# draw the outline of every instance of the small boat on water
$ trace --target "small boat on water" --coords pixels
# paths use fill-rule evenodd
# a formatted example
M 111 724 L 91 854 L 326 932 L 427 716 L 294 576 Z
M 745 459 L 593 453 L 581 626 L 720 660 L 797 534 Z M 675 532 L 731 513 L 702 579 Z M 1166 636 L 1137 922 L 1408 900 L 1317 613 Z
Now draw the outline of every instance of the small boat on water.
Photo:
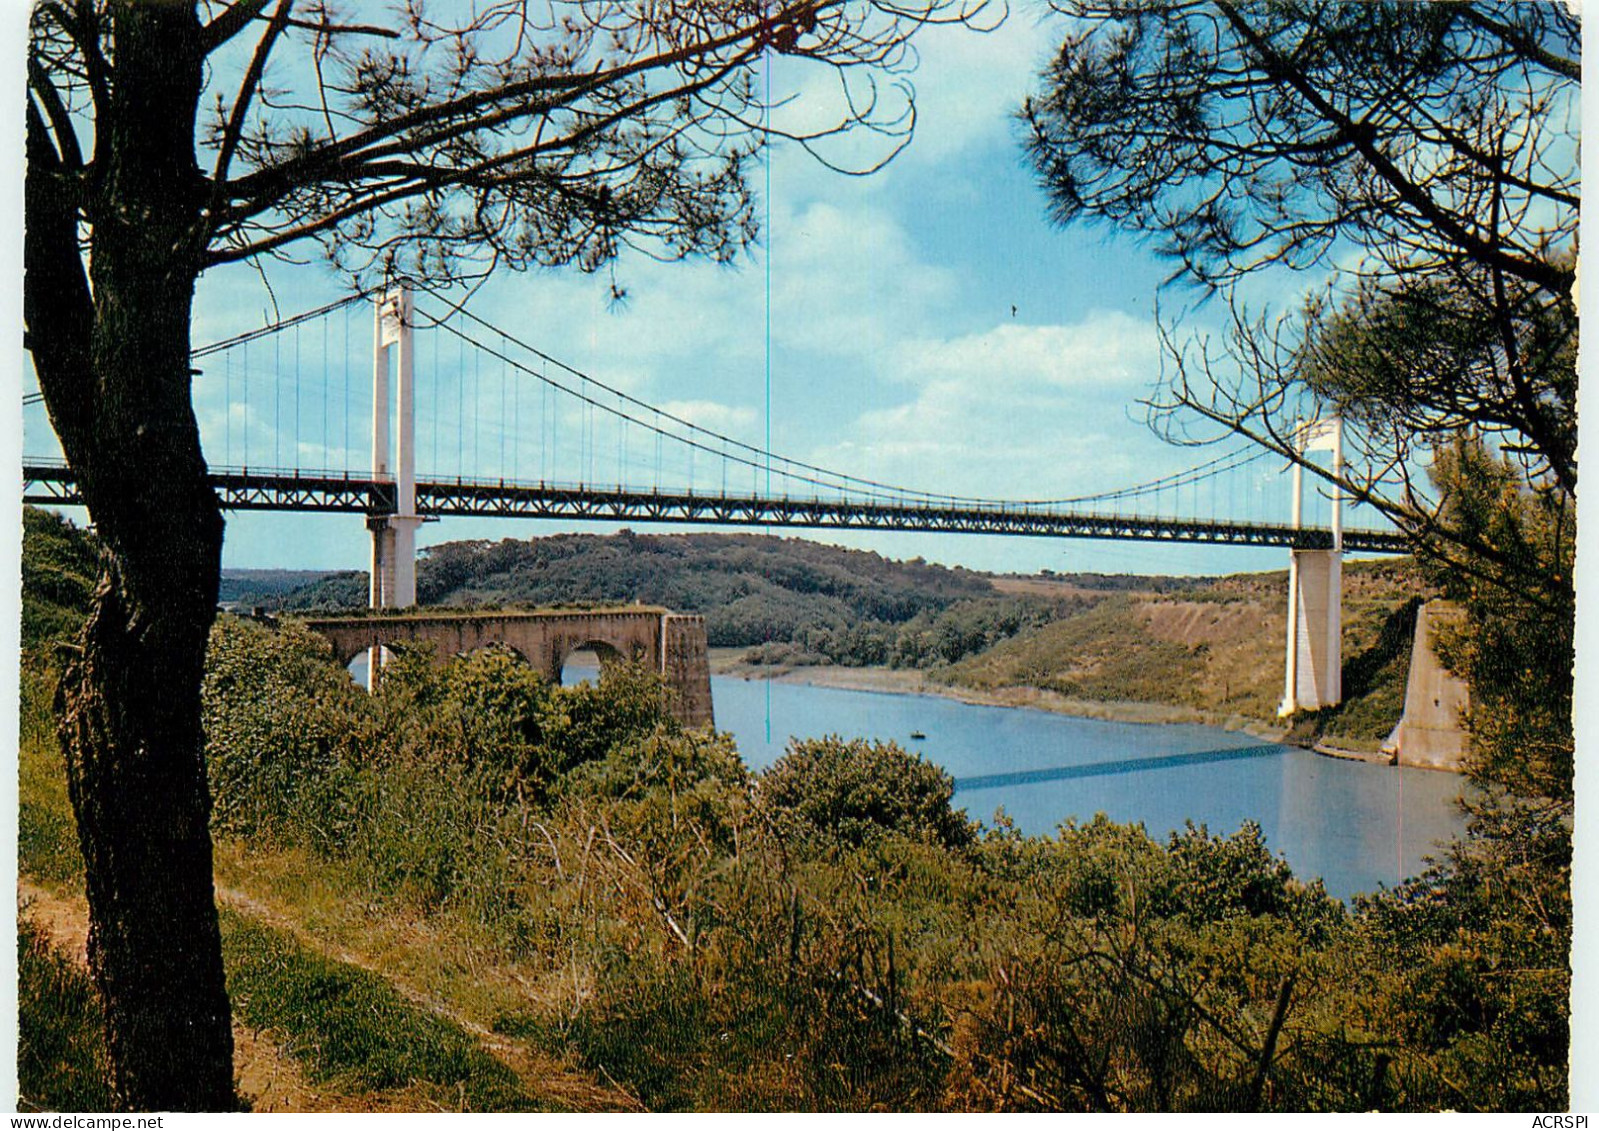
M 923 740 L 927 737 L 925 733 L 920 731 L 912 731 L 909 737 L 913 740 Z

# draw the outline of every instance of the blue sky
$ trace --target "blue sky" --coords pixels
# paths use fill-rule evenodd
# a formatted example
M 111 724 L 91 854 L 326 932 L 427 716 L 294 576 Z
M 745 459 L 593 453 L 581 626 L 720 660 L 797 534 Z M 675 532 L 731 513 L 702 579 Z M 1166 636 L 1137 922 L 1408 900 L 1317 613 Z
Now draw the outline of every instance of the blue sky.
M 791 144 L 773 152 L 761 245 L 733 267 L 624 257 L 615 274 L 630 296 L 620 308 L 609 300 L 610 278 L 569 271 L 503 275 L 472 299 L 474 313 L 620 390 L 717 430 L 774 451 L 851 474 L 917 489 L 991 498 L 1060 498 L 1137 483 L 1201 462 L 1216 451 L 1172 448 L 1149 431 L 1138 403 L 1160 373 L 1154 309 L 1168 317 L 1197 302 L 1194 291 L 1158 286 L 1170 269 L 1133 241 L 1103 228 L 1058 229 L 1047 222 L 1043 195 L 1026 169 L 1012 116 L 1061 30 L 1019 7 L 996 33 L 931 28 L 919 37 L 916 140 L 886 168 L 869 178 L 839 176 Z M 250 460 L 340 467 L 359 462 L 368 430 L 358 406 L 348 426 L 342 421 L 344 371 L 363 398 L 370 316 L 360 312 L 254 350 Z M 881 552 L 997 571 L 1222 572 L 1284 568 L 1282 552 L 1077 540 L 829 533 L 801 534 Z M 223 559 L 229 567 L 364 568 L 370 544 L 360 517 L 232 514 Z M 339 297 L 338 280 L 317 264 L 265 266 L 271 289 L 248 267 L 217 270 L 203 278 L 196 305 L 196 346 L 261 325 L 276 305 L 287 315 Z M 419 339 L 419 465 L 424 474 L 455 428 L 452 398 L 479 397 L 479 428 L 510 429 L 503 385 L 472 369 L 453 344 Z M 194 398 L 212 463 L 240 462 L 246 427 L 239 399 L 246 359 L 208 359 Z M 422 544 L 464 538 L 523 538 L 564 529 L 607 531 L 615 526 L 451 519 L 425 527 Z M 286 391 L 265 411 L 263 367 L 290 368 L 299 349 L 307 355 L 300 387 L 305 425 L 300 435 L 265 436 L 260 430 L 287 411 Z M 1241 491 L 1285 508 L 1288 477 L 1268 461 Z M 825 95 L 804 76 L 775 73 L 774 89 L 798 83 L 793 113 L 816 114 Z M 30 454 L 52 449 L 42 409 L 24 415 Z M 512 442 L 521 471 L 538 464 L 539 433 Z M 1271 286 L 1290 298 L 1315 282 L 1298 277 Z M 348 334 L 350 354 L 321 360 L 324 342 L 338 355 Z M 1221 313 L 1201 306 L 1187 317 L 1200 323 Z

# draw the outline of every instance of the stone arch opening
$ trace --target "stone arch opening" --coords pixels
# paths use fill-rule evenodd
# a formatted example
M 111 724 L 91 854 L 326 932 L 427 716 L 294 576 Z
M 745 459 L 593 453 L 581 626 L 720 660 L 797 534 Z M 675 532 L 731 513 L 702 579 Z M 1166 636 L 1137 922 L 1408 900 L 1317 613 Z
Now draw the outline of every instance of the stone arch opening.
M 593 639 L 573 645 L 562 658 L 557 673 L 557 683 L 561 686 L 573 686 L 581 682 L 598 682 L 611 667 L 626 660 L 622 652 L 612 644 L 601 640 Z
M 394 662 L 400 652 L 419 653 L 436 665 L 449 661 L 449 655 L 439 655 L 430 643 L 417 641 L 414 637 L 404 634 L 397 634 L 391 637 L 381 638 L 368 645 L 334 650 L 336 657 L 356 684 L 369 690 L 373 687 L 371 673 L 372 652 L 375 647 L 381 654 L 380 665 L 385 666 Z
M 369 654 L 367 650 L 361 649 L 348 656 L 337 656 L 348 675 L 359 687 L 371 689 Z
M 652 606 L 580 610 L 549 610 L 446 614 L 441 612 L 304 618 L 305 627 L 326 637 L 341 665 L 349 669 L 357 654 L 381 645 L 399 651 L 413 646 L 430 650 L 435 663 L 444 663 L 451 655 L 498 643 L 507 645 L 549 680 L 567 682 L 601 676 L 607 668 L 628 660 L 648 663 L 679 696 L 674 711 L 692 726 L 712 723 L 710 683 L 703 618 L 693 615 L 676 615 Z M 574 652 L 585 653 L 577 659 L 590 658 L 584 671 L 576 669 L 563 681 L 562 672 Z

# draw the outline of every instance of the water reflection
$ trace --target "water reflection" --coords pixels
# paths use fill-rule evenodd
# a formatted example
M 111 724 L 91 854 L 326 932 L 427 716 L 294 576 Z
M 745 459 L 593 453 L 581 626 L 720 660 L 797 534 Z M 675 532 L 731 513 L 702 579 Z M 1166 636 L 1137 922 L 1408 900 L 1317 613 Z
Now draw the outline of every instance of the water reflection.
M 1119 822 L 1140 822 L 1156 838 L 1181 829 L 1189 819 L 1225 835 L 1249 819 L 1260 823 L 1272 852 L 1284 855 L 1301 878 L 1321 877 L 1332 894 L 1344 898 L 1413 876 L 1464 823 L 1454 803 L 1462 782 L 1456 775 L 1325 758 L 1301 749 L 1264 744 L 1250 736 L 1194 726 L 1126 724 L 1068 717 L 1035 710 L 978 706 L 936 697 L 848 691 L 717 677 L 712 680 L 717 725 L 733 734 L 747 763 L 758 770 L 780 756 L 789 738 L 831 735 L 893 739 L 944 767 L 958 781 L 955 802 L 985 821 L 1000 807 L 1027 834 L 1051 834 L 1068 818 L 1088 819 L 1100 812 Z

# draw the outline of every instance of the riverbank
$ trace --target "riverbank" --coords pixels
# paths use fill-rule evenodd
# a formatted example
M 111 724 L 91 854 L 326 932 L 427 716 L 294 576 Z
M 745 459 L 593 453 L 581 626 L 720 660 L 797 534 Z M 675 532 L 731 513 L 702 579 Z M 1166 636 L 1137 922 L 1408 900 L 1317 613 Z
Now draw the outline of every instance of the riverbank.
M 837 689 L 898 694 L 931 695 L 976 705 L 1031 708 L 1071 716 L 1115 722 L 1158 724 L 1197 724 L 1248 734 L 1270 741 L 1284 741 L 1288 728 L 1242 715 L 1207 712 L 1177 705 L 1135 701 L 1104 701 L 1075 698 L 1031 687 L 1012 687 L 990 690 L 961 687 L 931 680 L 923 670 L 870 667 L 757 665 L 744 662 L 745 648 L 714 648 L 709 651 L 712 675 L 749 680 L 762 680 Z

